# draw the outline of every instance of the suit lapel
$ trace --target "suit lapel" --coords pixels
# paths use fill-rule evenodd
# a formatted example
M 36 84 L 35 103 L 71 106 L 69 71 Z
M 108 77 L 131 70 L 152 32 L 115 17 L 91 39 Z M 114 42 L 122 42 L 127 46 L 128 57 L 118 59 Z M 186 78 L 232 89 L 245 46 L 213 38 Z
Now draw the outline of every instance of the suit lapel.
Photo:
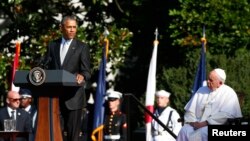
M 10 120 L 11 117 L 8 112 L 7 107 L 5 109 L 5 113 L 3 113 L 7 115 L 4 117 L 8 117 Z
M 18 129 L 19 131 L 20 127 L 20 122 L 23 122 L 20 110 L 18 108 L 16 111 L 16 129 Z
M 60 65 L 58 66 L 61 66 L 60 55 L 60 50 L 61 40 L 63 39 L 58 39 L 56 42 L 55 47 L 54 45 L 55 51 L 55 55 L 56 63 Z

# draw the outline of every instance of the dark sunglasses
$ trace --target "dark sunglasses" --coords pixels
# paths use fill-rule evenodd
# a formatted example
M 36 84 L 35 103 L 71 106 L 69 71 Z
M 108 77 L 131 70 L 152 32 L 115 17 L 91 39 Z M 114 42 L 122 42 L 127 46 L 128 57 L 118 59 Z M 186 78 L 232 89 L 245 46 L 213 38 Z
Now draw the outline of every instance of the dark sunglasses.
M 22 99 L 18 98 L 20 99 L 8 98 L 9 100 L 13 102 L 20 101 Z

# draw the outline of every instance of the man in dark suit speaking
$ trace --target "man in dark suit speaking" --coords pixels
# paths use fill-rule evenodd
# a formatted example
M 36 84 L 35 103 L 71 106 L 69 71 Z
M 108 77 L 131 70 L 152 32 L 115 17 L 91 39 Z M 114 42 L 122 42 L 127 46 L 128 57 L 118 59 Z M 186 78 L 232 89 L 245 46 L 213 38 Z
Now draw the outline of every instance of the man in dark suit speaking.
M 46 58 L 49 60 L 48 65 L 48 69 L 61 70 L 65 70 L 75 75 L 76 77 L 76 81 L 79 85 L 84 83 L 89 80 L 91 76 L 90 69 L 90 54 L 88 45 L 75 38 L 77 31 L 77 21 L 75 16 L 65 16 L 61 22 L 60 28 L 62 35 L 62 37 L 51 42 L 48 45 Z M 63 93 L 61 97 L 59 97 L 60 105 L 60 109 L 62 116 L 63 125 L 62 126 L 63 130 L 63 134 L 66 136 L 68 141 L 78 141 L 81 127 L 81 122 L 82 108 L 86 106 L 86 99 L 84 85 L 81 86 L 74 89 L 67 90 L 63 90 Z

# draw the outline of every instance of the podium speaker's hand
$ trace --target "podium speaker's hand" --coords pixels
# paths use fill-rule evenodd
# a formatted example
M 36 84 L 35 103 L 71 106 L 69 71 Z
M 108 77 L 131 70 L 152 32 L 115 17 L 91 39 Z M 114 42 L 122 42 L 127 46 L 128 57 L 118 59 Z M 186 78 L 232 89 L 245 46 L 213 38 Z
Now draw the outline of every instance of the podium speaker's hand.
M 84 76 L 80 74 L 77 74 L 76 79 L 77 83 L 80 84 L 84 83 L 85 79 L 84 81 Z

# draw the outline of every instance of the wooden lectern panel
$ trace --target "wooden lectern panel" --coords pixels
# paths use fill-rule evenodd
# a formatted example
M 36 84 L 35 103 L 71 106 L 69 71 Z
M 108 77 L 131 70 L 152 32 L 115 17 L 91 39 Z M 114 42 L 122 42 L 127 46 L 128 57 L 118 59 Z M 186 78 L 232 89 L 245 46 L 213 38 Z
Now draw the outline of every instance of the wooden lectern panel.
M 39 111 L 38 113 L 37 126 L 35 138 L 35 141 L 51 141 L 50 138 L 50 128 L 49 130 L 50 124 L 50 120 L 47 119 L 50 119 L 50 106 L 49 108 L 50 102 L 50 98 L 48 97 L 39 97 L 38 102 L 38 111 Z
M 54 140 L 57 141 L 61 141 L 63 140 L 62 135 L 60 121 L 60 116 L 59 103 L 59 99 L 57 98 L 53 98 L 52 101 L 53 104 L 51 105 L 53 105 L 52 110 L 53 114 L 51 115 L 54 115 L 52 119 L 53 127 L 53 133 L 57 133 L 57 135 L 54 135 Z
M 61 128 L 60 121 L 59 99 L 58 97 L 51 97 L 53 98 L 47 97 L 39 97 L 38 106 L 38 120 L 37 129 L 35 137 L 35 141 L 63 141 Z

